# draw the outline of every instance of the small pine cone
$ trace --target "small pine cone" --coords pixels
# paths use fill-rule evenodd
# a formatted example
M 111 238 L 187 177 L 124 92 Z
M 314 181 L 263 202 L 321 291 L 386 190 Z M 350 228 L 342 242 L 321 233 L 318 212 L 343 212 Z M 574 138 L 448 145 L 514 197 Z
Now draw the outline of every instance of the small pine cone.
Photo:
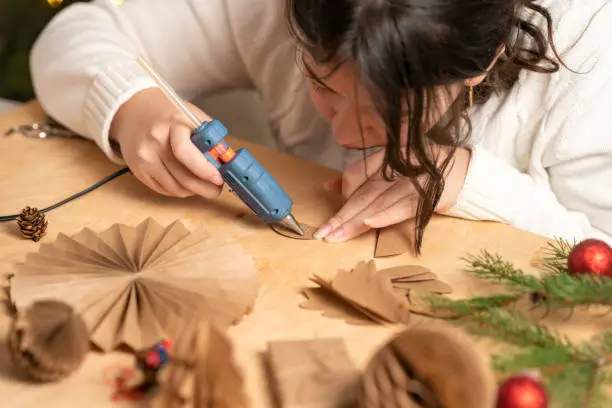
M 37 242 L 45 235 L 47 227 L 47 222 L 43 213 L 42 213 L 36 208 L 26 207 L 21 212 L 17 220 L 22 235 L 26 238 Z
M 401 332 L 374 354 L 363 373 L 359 401 L 359 408 L 489 408 L 493 406 L 496 396 L 496 387 L 494 375 L 490 368 L 486 354 L 482 353 L 471 338 L 464 332 L 451 326 L 440 324 L 429 324 L 428 326 L 414 327 Z

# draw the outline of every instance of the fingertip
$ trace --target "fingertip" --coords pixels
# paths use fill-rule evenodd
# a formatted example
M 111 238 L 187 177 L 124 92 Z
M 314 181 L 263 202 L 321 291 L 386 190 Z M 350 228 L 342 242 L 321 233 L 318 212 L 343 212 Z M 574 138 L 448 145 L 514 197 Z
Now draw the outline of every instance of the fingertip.
M 331 225 L 327 224 L 325 224 L 325 225 L 321 227 L 313 234 L 313 238 L 317 240 L 321 240 L 325 238 L 331 231 Z
M 224 183 L 224 181 L 221 175 L 222 174 L 217 173 L 212 175 L 211 180 L 212 183 L 218 186 L 222 186 Z
M 208 159 L 191 141 L 192 140 L 188 137 L 173 136 L 171 140 L 172 151 L 176 160 L 183 165 L 199 178 L 207 181 L 217 186 L 222 186 L 225 182 L 217 169 Z
M 327 192 L 340 192 L 342 187 L 342 178 L 335 178 L 325 182 L 323 185 L 324 190 Z
M 372 218 L 368 219 L 365 219 L 364 222 L 365 225 L 371 228 L 378 228 L 377 224 L 376 219 Z
M 346 234 L 345 230 L 343 228 L 339 228 L 328 235 L 324 238 L 326 242 L 333 243 L 339 243 L 347 241 L 349 238 Z

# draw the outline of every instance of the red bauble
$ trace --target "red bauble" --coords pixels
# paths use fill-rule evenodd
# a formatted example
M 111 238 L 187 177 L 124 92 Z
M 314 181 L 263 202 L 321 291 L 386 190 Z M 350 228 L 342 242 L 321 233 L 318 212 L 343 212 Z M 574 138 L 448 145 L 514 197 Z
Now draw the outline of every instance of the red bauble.
M 537 379 L 527 375 L 518 375 L 508 378 L 500 387 L 498 393 L 498 398 L 496 408 L 547 408 L 549 403 L 547 393 L 543 384 Z
M 570 252 L 568 259 L 568 269 L 570 274 L 586 274 L 612 277 L 612 248 L 606 242 L 596 239 L 586 239 L 575 246 Z

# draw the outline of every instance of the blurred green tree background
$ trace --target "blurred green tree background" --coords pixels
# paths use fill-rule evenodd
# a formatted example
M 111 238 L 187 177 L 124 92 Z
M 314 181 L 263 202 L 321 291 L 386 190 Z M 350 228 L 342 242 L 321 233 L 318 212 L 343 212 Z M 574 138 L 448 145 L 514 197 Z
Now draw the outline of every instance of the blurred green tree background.
M 37 37 L 48 22 L 57 12 L 73 3 L 88 1 L 82 0 L 0 0 L 0 97 L 20 101 L 26 101 L 34 97 L 29 70 L 29 53 L 32 46 Z

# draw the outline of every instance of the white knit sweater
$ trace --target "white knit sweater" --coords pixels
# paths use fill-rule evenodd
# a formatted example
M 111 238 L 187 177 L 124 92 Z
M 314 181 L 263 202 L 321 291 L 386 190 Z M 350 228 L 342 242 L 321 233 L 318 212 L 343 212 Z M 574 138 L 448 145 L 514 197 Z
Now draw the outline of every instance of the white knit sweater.
M 180 94 L 188 100 L 210 92 L 234 88 L 256 88 L 263 100 L 280 150 L 335 168 L 345 167 L 351 155 L 333 141 L 328 127 L 315 111 L 294 58 L 291 41 L 284 24 L 282 0 L 127 0 L 121 6 L 110 0 L 95 0 L 70 6 L 53 19 L 40 36 L 32 52 L 31 63 L 33 80 L 38 99 L 48 113 L 77 132 L 95 141 L 112 160 L 122 161 L 109 143 L 108 132 L 111 119 L 120 105 L 138 91 L 155 85 L 135 63 L 137 54 L 144 54 Z M 563 68 L 553 76 L 524 71 L 510 93 L 493 97 L 484 106 L 472 108 L 473 136 L 473 155 L 465 185 L 458 203 L 448 214 L 469 219 L 498 221 L 542 235 L 580 240 L 589 237 L 600 237 L 612 243 L 612 52 L 612 0 L 549 0 L 540 2 L 549 7 L 555 21 L 555 41 L 565 63 L 574 70 L 586 74 L 575 74 Z

